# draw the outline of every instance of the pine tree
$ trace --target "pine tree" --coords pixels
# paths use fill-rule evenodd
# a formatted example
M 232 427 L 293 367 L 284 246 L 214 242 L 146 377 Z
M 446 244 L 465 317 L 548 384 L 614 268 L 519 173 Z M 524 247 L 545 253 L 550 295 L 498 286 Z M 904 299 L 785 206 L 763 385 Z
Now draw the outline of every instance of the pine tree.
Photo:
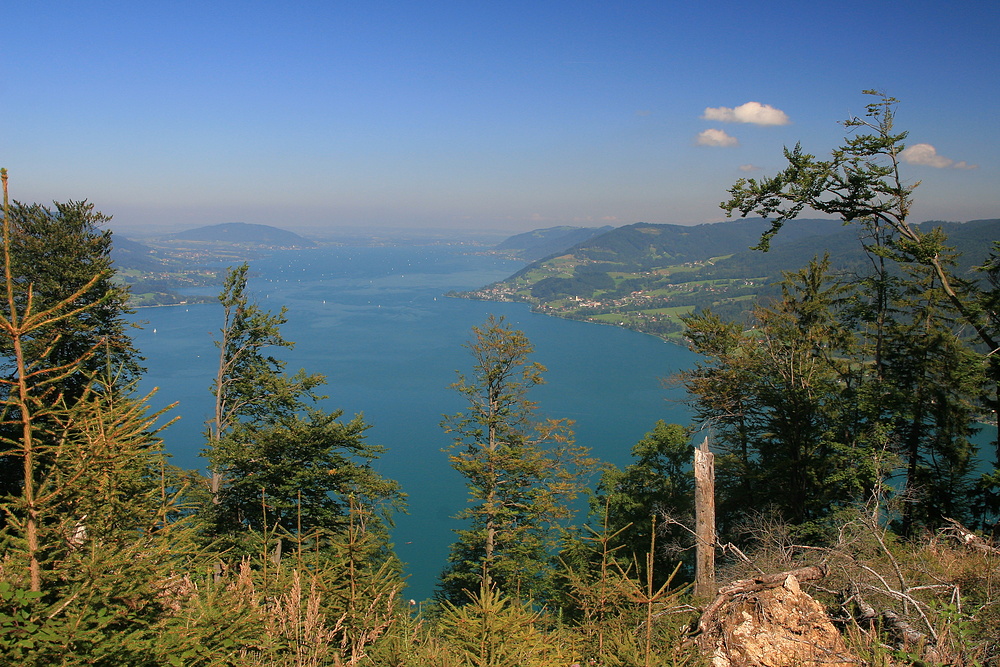
M 752 329 L 745 331 L 738 325 L 721 323 L 715 315 L 705 313 L 685 318 L 693 348 L 708 358 L 681 378 L 693 397 L 697 414 L 704 424 L 715 429 L 715 440 L 725 449 L 716 466 L 719 476 L 719 514 L 731 522 L 750 510 L 772 505 L 784 519 L 795 525 L 820 527 L 825 519 L 839 507 L 863 500 L 880 485 L 885 463 L 876 425 L 858 419 L 857 361 L 852 356 L 856 347 L 855 335 L 837 317 L 846 289 L 829 275 L 828 260 L 816 260 L 803 270 L 787 274 L 781 286 L 781 299 L 754 310 Z
M 897 307 L 903 316 L 890 323 L 886 342 L 884 383 L 887 409 L 886 420 L 893 425 L 893 439 L 902 463 L 905 495 L 899 528 L 904 535 L 919 527 L 934 529 L 947 517 L 964 522 L 969 520 L 975 448 L 970 439 L 979 429 L 976 424 L 980 408 L 978 402 L 986 379 L 981 359 L 970 344 L 959 335 L 959 327 L 947 314 L 950 310 L 935 274 L 919 266 L 907 266 L 910 279 Z

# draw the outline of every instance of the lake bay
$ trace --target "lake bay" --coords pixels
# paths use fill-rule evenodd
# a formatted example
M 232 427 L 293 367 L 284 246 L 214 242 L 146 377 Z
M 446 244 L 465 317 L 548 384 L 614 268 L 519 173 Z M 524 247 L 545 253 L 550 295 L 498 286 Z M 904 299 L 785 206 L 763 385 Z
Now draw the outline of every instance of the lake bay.
M 662 380 L 694 363 L 696 356 L 685 349 L 650 336 L 608 326 L 559 319 L 530 312 L 526 305 L 475 301 L 444 297 L 449 290 L 470 290 L 509 276 L 523 264 L 461 246 L 403 246 L 399 247 L 335 247 L 282 251 L 251 262 L 250 292 L 253 299 L 272 312 L 288 307 L 284 336 L 297 346 L 280 354 L 291 373 L 300 368 L 327 376 L 325 408 L 344 410 L 346 418 L 360 412 L 371 425 L 367 439 L 389 450 L 375 465 L 384 476 L 399 481 L 407 495 L 408 514 L 398 515 L 392 535 L 395 547 L 410 576 L 405 597 L 421 600 L 431 595 L 459 523 L 452 517 L 467 505 L 467 494 L 461 477 L 450 468 L 444 449 L 452 442 L 439 426 L 443 415 L 464 410 L 463 398 L 450 387 L 458 372 L 471 373 L 472 357 L 463 346 L 489 314 L 503 315 L 513 327 L 523 330 L 536 348 L 532 358 L 547 367 L 546 384 L 531 392 L 541 415 L 575 420 L 576 441 L 602 460 L 621 466 L 629 463 L 629 450 L 659 419 L 685 424 L 691 420 L 680 389 L 665 387 Z M 171 414 L 182 418 L 163 432 L 166 448 L 178 466 L 203 469 L 204 424 L 213 411 L 210 390 L 218 360 L 214 339 L 221 325 L 221 305 L 203 304 L 142 309 L 131 317 L 144 328 L 133 333 L 148 370 L 139 388 L 145 392 L 158 387 L 154 407 L 179 402 Z

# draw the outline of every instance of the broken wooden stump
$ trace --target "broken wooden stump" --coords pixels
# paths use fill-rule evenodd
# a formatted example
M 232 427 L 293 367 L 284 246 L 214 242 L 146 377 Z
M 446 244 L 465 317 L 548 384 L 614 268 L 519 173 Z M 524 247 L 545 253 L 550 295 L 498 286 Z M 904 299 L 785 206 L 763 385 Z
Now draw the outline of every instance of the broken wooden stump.
M 698 625 L 698 645 L 714 667 L 845 667 L 862 665 L 862 661 L 852 654 L 822 606 L 800 588 L 799 582 L 819 579 L 827 574 L 823 566 L 812 566 L 787 572 L 736 581 L 720 589 L 717 597 L 705 610 Z

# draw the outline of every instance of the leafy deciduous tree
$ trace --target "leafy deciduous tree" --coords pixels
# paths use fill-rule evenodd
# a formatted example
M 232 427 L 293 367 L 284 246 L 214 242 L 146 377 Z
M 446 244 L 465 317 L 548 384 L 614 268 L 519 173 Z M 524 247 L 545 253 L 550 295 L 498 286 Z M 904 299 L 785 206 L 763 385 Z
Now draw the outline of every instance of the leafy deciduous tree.
M 300 535 L 314 530 L 340 531 L 347 525 L 349 513 L 362 508 L 370 517 L 368 529 L 380 530 L 403 499 L 397 483 L 382 478 L 370 465 L 385 449 L 365 441 L 367 426 L 359 415 L 345 424 L 340 411 L 328 413 L 314 406 L 322 398 L 313 391 L 325 382 L 323 376 L 300 371 L 291 377 L 284 373 L 284 362 L 269 354 L 270 349 L 293 346 L 281 336 L 280 327 L 285 321 L 285 309 L 275 316 L 251 301 L 247 292 L 248 264 L 229 270 L 220 298 L 225 316 L 218 345 L 221 357 L 213 391 L 216 399 L 214 419 L 209 423 L 207 456 L 212 471 L 213 517 L 217 532 L 239 539 L 250 530 L 259 534 L 279 528 L 286 533 Z
M 812 155 L 803 152 L 800 145 L 784 151 L 789 166 L 775 176 L 761 179 L 739 179 L 730 190 L 731 197 L 720 205 L 730 214 L 737 209 L 743 217 L 753 212 L 772 219 L 772 228 L 764 234 L 758 247 L 767 251 L 770 239 L 787 223 L 807 208 L 840 217 L 847 223 L 856 222 L 883 227 L 891 233 L 886 238 L 886 247 L 899 260 L 927 267 L 950 306 L 975 332 L 985 353 L 995 397 L 1000 380 L 1000 357 L 993 353 L 1000 348 L 1000 330 L 996 325 L 995 310 L 989 310 L 990 295 L 977 282 L 958 279 L 949 270 L 944 234 L 938 230 L 926 234 L 909 223 L 912 195 L 917 184 L 908 184 L 901 175 L 900 164 L 906 132 L 897 132 L 894 127 L 895 110 L 898 100 L 878 91 L 868 90 L 866 94 L 875 96 L 877 100 L 867 105 L 865 117 L 851 117 L 842 124 L 851 132 L 859 129 L 862 133 L 847 137 L 843 145 L 832 151 L 829 160 L 818 160 Z M 998 429 L 994 445 L 1000 465 L 1000 433 Z
M 615 536 L 608 544 L 630 563 L 638 564 L 640 578 L 645 576 L 643 555 L 650 551 L 652 520 L 655 516 L 668 515 L 679 522 L 692 518 L 694 485 L 691 467 L 692 450 L 689 431 L 678 424 L 668 424 L 661 420 L 631 450 L 633 462 L 622 469 L 610 467 L 602 474 L 591 502 L 592 515 L 605 519 L 605 532 Z M 661 549 L 653 554 L 658 587 L 665 581 L 679 559 L 675 551 Z M 686 540 L 680 532 L 667 528 L 675 544 Z M 665 544 L 671 540 L 657 535 L 657 543 Z

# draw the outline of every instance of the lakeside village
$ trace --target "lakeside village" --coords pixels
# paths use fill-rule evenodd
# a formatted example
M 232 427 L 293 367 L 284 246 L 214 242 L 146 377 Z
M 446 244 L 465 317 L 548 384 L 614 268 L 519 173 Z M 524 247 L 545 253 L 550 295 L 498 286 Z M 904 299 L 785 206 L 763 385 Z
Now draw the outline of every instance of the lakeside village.
M 529 303 L 534 312 L 570 319 L 614 325 L 657 336 L 672 342 L 679 342 L 684 328 L 680 317 L 700 307 L 715 307 L 724 302 L 751 301 L 767 280 L 746 278 L 703 280 L 684 282 L 663 282 L 669 276 L 684 272 L 691 272 L 712 264 L 714 260 L 688 262 L 674 267 L 638 272 L 608 272 L 615 285 L 609 289 L 595 289 L 585 294 L 554 293 L 547 298 L 536 296 L 535 286 L 542 282 L 537 274 L 544 272 L 550 278 L 567 279 L 567 265 L 547 264 L 532 270 L 530 274 L 521 275 L 468 292 L 450 294 L 459 297 L 488 301 Z M 623 292 L 621 288 L 642 283 L 644 288 Z M 577 260 L 575 266 L 590 263 Z

